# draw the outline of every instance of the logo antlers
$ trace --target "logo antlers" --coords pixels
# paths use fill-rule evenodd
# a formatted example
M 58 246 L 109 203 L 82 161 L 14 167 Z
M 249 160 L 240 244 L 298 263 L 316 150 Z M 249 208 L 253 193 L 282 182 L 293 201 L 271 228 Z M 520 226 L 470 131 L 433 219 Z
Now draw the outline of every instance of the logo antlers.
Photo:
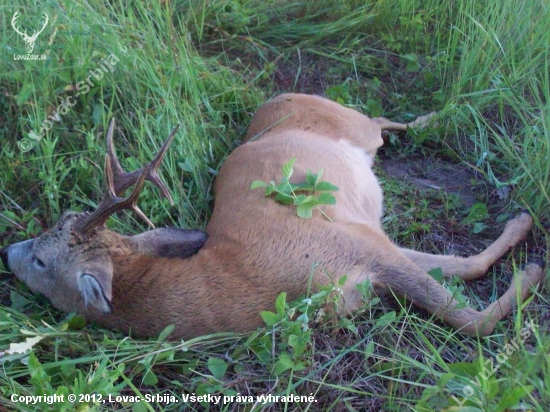
M 26 32 L 21 32 L 16 26 L 16 21 L 19 16 L 19 10 L 13 16 L 11 23 L 14 29 L 17 33 L 21 35 L 26 44 L 26 50 L 28 54 L 31 54 L 34 48 L 36 40 L 38 36 L 45 28 L 49 20 L 48 14 L 44 13 L 45 21 L 42 27 L 39 31 L 35 31 L 31 36 L 27 36 Z

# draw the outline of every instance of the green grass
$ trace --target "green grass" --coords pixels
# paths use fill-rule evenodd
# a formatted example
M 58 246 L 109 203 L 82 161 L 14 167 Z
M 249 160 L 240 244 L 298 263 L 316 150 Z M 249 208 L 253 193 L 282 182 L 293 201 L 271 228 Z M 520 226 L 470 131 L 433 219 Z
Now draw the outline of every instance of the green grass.
M 430 252 L 450 248 L 465 254 L 477 253 L 499 234 L 503 215 L 528 207 L 538 221 L 532 237 L 481 281 L 465 288 L 472 305 L 482 307 L 504 290 L 517 264 L 534 256 L 547 258 L 550 199 L 550 54 L 550 9 L 544 1 L 457 2 L 415 1 L 331 1 L 303 2 L 240 0 L 137 2 L 50 2 L 40 5 L 24 0 L 12 5 L 1 4 L 0 129 L 0 246 L 35 236 L 55 223 L 64 210 L 84 210 L 95 206 L 101 197 L 104 132 L 111 117 L 117 120 L 116 144 L 126 169 L 148 160 L 177 123 L 182 125 L 163 165 L 163 175 L 177 206 L 171 207 L 154 189 L 146 188 L 139 205 L 155 224 L 204 228 L 212 209 L 211 184 L 222 161 L 238 143 L 256 107 L 273 94 L 289 90 L 322 94 L 372 116 L 382 115 L 402 122 L 436 109 L 441 112 L 433 129 L 399 138 L 392 136 L 383 156 L 401 159 L 432 157 L 461 164 L 476 174 L 476 202 L 486 205 L 490 215 L 478 221 L 487 229 L 474 235 L 472 223 L 464 222 L 471 210 L 452 196 L 421 190 L 380 173 L 385 187 L 387 216 L 383 222 L 390 236 L 403 245 Z M 550 346 L 547 283 L 526 307 L 500 323 L 493 337 L 479 340 L 466 338 L 404 304 L 369 299 L 364 312 L 349 319 L 327 319 L 322 326 L 288 317 L 292 309 L 312 318 L 321 302 L 337 303 L 337 288 L 306 302 L 280 302 L 265 328 L 249 335 L 220 334 L 182 342 L 134 339 L 90 325 L 73 316 L 65 317 L 6 273 L 0 283 L 0 352 L 30 337 L 42 337 L 27 353 L 1 355 L 0 407 L 37 411 L 37 406 L 11 403 L 10 395 L 99 394 L 103 396 L 161 394 L 178 396 L 181 403 L 82 402 L 78 410 L 182 410 L 181 394 L 313 396 L 317 402 L 277 403 L 266 406 L 235 402 L 220 406 L 211 405 L 209 410 L 441 410 L 462 404 L 474 410 L 499 411 L 521 407 L 542 412 L 550 409 Z M 20 144 L 48 118 L 111 54 L 119 61 L 89 88 L 40 140 L 23 152 Z M 13 54 L 24 54 L 24 41 L 9 25 L 15 10 L 21 10 L 20 26 L 37 28 L 45 11 L 51 22 L 37 40 L 34 54 L 48 53 L 47 61 L 14 61 Z M 485 364 L 516 338 L 519 343 L 496 374 L 473 385 Z M 136 233 L 147 228 L 128 214 L 109 220 L 109 226 L 124 233 Z M 526 319 L 539 325 L 527 338 L 521 334 Z M 191 402 L 188 410 L 203 410 L 208 406 Z M 51 410 L 74 410 L 57 402 Z M 473 392 L 466 402 L 463 389 L 470 385 Z M 496 192 L 507 194 L 499 201 Z

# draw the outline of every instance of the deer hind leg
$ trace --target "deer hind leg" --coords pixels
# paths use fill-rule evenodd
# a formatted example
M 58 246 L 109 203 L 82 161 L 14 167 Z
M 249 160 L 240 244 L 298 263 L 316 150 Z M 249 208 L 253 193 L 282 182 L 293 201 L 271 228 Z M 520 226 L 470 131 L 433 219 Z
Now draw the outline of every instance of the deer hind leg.
M 398 296 L 405 297 L 420 307 L 466 334 L 484 336 L 491 333 L 496 323 L 511 312 L 516 302 L 522 302 L 528 297 L 530 288 L 541 281 L 544 273 L 543 264 L 537 263 L 528 264 L 525 269 L 518 272 L 507 291 L 496 301 L 480 312 L 468 307 L 461 307 L 458 301 L 423 268 L 410 259 L 382 233 L 364 224 L 342 224 L 338 226 L 344 230 L 354 249 L 363 251 L 362 256 L 352 268 L 348 268 L 348 281 L 343 285 L 345 311 L 353 310 L 361 306 L 361 296 L 354 285 L 369 279 L 373 285 L 375 291 L 390 291 Z M 488 254 L 504 253 L 517 239 L 533 223 L 529 214 L 523 214 L 509 222 L 502 236 L 486 252 L 493 248 Z
M 465 281 L 476 279 L 485 275 L 490 267 L 500 258 L 525 237 L 527 233 L 531 228 L 533 223 L 533 219 L 529 213 L 524 211 L 520 215 L 509 221 L 500 237 L 485 250 L 477 255 L 466 258 L 458 257 L 450 255 L 434 255 L 401 248 L 400 251 L 409 259 L 415 263 L 426 272 L 436 268 L 441 268 L 443 272 L 444 277 L 451 277 L 455 274 Z
M 377 281 L 387 285 L 388 289 L 397 295 L 405 297 L 411 301 L 417 306 L 421 307 L 465 334 L 485 336 L 492 332 L 496 323 L 511 312 L 517 301 L 521 303 L 529 296 L 530 288 L 541 281 L 544 273 L 542 264 L 536 263 L 529 264 L 522 270 L 517 273 L 508 290 L 496 301 L 491 304 L 483 311 L 477 311 L 469 307 L 461 307 L 457 301 L 446 289 L 412 262 L 404 257 L 397 267 L 399 259 L 392 259 L 392 267 L 382 270 L 375 276 Z
M 408 127 L 415 128 L 422 128 L 426 126 L 430 122 L 431 118 L 437 114 L 437 112 L 433 112 L 429 114 L 419 117 L 412 122 L 406 123 L 399 123 L 393 122 L 383 117 L 370 119 L 379 125 L 382 131 L 389 130 L 406 132 Z

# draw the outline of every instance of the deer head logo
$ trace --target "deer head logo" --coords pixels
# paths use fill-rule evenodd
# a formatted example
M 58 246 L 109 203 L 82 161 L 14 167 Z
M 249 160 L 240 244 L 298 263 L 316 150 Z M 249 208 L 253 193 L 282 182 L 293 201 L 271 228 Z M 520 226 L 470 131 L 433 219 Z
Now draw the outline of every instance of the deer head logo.
M 13 16 L 11 23 L 14 29 L 17 33 L 21 35 L 26 44 L 26 50 L 28 54 L 31 54 L 34 48 L 36 40 L 38 36 L 45 28 L 49 20 L 48 14 L 44 14 L 45 21 L 42 27 L 39 31 L 35 31 L 31 36 L 27 35 L 26 31 L 22 32 L 18 29 L 16 25 L 16 21 L 19 16 L 19 10 Z

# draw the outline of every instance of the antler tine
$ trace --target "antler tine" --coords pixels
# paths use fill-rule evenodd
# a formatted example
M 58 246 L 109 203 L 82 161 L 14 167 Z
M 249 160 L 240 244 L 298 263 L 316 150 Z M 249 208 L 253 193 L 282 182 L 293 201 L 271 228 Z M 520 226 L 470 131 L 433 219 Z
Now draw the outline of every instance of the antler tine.
M 41 29 L 33 33 L 33 36 L 37 36 L 44 31 L 45 27 L 46 27 L 49 20 L 48 14 L 44 13 L 45 21 Z
M 119 210 L 126 209 L 131 210 L 137 214 L 153 228 L 153 224 L 138 207 L 136 203 L 146 180 L 150 181 L 156 185 L 170 201 L 173 205 L 172 199 L 166 187 L 160 179 L 157 170 L 171 142 L 172 142 L 179 125 L 173 130 L 153 160 L 144 167 L 129 173 L 124 172 L 114 150 L 113 139 L 115 122 L 113 118 L 109 127 L 106 140 L 107 142 L 107 153 L 104 172 L 106 181 L 106 193 L 104 197 L 96 210 L 75 227 L 77 231 L 83 235 L 87 235 L 96 227 L 102 225 L 106 222 L 110 215 Z M 131 194 L 125 198 L 119 197 L 127 188 L 135 184 L 135 186 Z
M 22 36 L 26 36 L 26 30 L 24 33 L 19 30 L 16 26 L 16 22 L 19 17 L 19 11 L 16 11 L 13 16 L 12 19 L 11 24 L 12 22 L 12 26 L 16 32 Z
M 113 119 L 109 128 L 106 140 L 107 144 L 108 156 L 109 161 L 114 174 L 115 188 L 115 194 L 119 195 L 136 182 L 144 169 L 143 167 L 137 170 L 130 172 L 124 172 L 116 155 L 113 143 L 114 119 Z M 149 170 L 145 178 L 159 188 L 164 196 L 168 199 L 171 205 L 175 204 L 167 188 L 161 179 L 158 173 L 158 169 L 168 148 L 170 145 L 180 125 L 177 125 L 170 134 L 155 157 L 148 166 Z
M 131 210 L 137 214 L 149 224 L 153 228 L 155 227 L 152 223 L 136 205 L 137 200 L 144 185 L 147 168 L 142 172 L 131 194 L 126 198 L 121 198 L 116 196 L 114 190 L 113 176 L 109 162 L 106 158 L 105 167 L 105 175 L 107 179 L 107 189 L 104 197 L 96 210 L 78 225 L 77 223 L 76 230 L 83 235 L 88 235 L 94 228 L 104 224 L 110 216 L 118 210 L 127 209 Z

